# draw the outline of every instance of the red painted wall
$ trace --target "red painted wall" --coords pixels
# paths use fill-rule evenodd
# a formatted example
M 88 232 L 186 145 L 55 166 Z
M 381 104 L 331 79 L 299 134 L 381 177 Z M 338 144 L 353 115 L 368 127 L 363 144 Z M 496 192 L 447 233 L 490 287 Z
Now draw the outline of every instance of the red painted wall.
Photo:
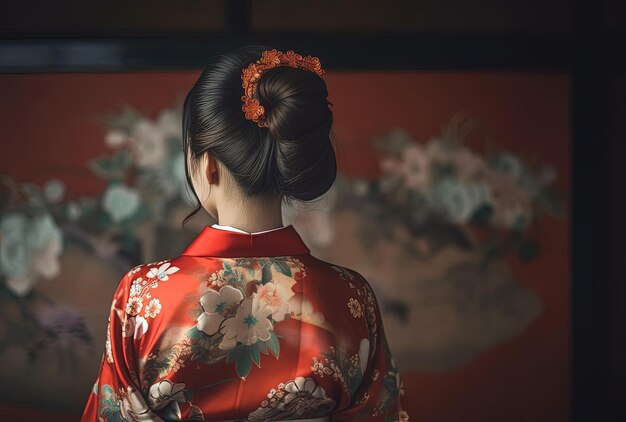
M 402 125 L 416 140 L 423 141 L 439 133 L 440 126 L 459 110 L 481 119 L 490 133 L 493 142 L 524 156 L 553 164 L 558 172 L 557 185 L 569 191 L 570 175 L 569 130 L 569 78 L 566 74 L 516 73 L 489 73 L 373 72 L 351 73 L 329 72 L 326 79 L 335 113 L 335 128 L 341 143 L 339 154 L 340 170 L 361 176 L 377 174 L 376 155 L 366 142 L 381 135 L 393 125 Z M 528 265 L 510 261 L 520 281 L 539 296 L 545 305 L 545 310 L 523 333 L 483 354 L 466 367 L 442 374 L 404 372 L 403 376 L 412 421 L 569 421 L 570 379 L 570 317 L 569 228 L 567 222 L 548 221 L 536 236 L 542 246 L 542 254 Z M 116 106 L 127 103 L 152 115 L 171 105 L 177 93 L 186 94 L 199 72 L 21 75 L 0 75 L 0 135 L 2 139 L 0 171 L 22 181 L 42 182 L 54 176 L 67 182 L 71 197 L 99 191 L 104 185 L 84 167 L 85 161 L 107 151 L 103 141 L 104 128 L 94 121 L 94 117 L 115 111 Z M 476 136 L 468 141 L 475 148 L 484 147 L 484 138 Z

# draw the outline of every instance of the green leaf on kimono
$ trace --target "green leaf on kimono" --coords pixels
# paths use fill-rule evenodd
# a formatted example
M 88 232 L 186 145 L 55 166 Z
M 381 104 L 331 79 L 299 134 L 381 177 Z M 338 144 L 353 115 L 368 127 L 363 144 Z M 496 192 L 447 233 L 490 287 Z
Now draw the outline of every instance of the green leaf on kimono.
M 106 384 L 101 387 L 101 398 L 98 413 L 104 415 L 107 421 L 122 422 L 126 421 L 121 414 L 120 407 L 120 403 L 117 398 L 111 386 Z
M 188 330 L 186 334 L 188 338 L 192 339 L 196 339 L 200 338 L 200 333 L 201 333 L 197 328 L 197 326 L 194 326 Z
M 267 345 L 265 341 L 259 340 L 256 344 L 257 348 L 259 349 L 261 353 L 268 354 L 268 350 Z
M 246 346 L 245 345 L 239 344 L 227 354 L 227 363 L 231 363 L 237 361 L 244 350 Z
M 225 262 L 224 261 L 223 265 L 225 269 L 227 274 L 232 274 L 232 269 L 229 263 Z
M 263 285 L 264 285 L 272 280 L 271 267 L 270 263 L 265 263 L 262 268 L 262 276 L 261 281 Z
M 279 272 L 291 278 L 292 274 L 290 267 L 283 261 L 275 259 L 272 259 L 274 266 L 278 272 Z
M 386 388 L 387 390 L 392 391 L 396 389 L 397 387 L 396 379 L 395 375 L 394 375 L 389 374 L 384 377 L 383 384 Z
M 280 346 L 279 343 L 278 339 L 274 331 L 270 332 L 270 339 L 266 341 L 266 343 L 269 349 L 273 355 L 277 358 L 279 357 Z
M 192 390 L 184 390 L 183 393 L 184 398 L 189 402 L 191 402 L 193 398 L 194 394 L 194 391 Z
M 260 353 L 259 348 L 255 345 L 249 347 L 250 356 L 257 366 L 258 367 L 260 367 Z
M 161 416 L 166 420 L 180 420 L 182 416 L 179 405 L 176 401 L 172 401 L 164 408 L 159 411 L 160 416 Z
M 238 358 L 236 362 L 236 371 L 239 376 L 243 378 L 247 377 L 251 370 L 252 366 L 252 361 L 250 353 L 246 351 L 245 353 L 241 353 Z M 243 346 L 243 348 L 248 348 L 248 346 Z

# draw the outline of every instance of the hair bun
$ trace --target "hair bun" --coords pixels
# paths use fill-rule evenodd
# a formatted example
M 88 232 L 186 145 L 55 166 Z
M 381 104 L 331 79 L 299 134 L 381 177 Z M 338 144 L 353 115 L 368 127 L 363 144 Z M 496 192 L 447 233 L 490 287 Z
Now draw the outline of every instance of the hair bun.
M 242 86 L 244 89 L 244 95 L 240 98 L 244 102 L 242 109 L 245 113 L 245 118 L 257 122 L 260 127 L 267 127 L 265 108 L 254 96 L 258 82 L 266 72 L 279 67 L 285 67 L 302 69 L 313 73 L 322 78 L 325 73 L 318 58 L 310 56 L 303 56 L 291 50 L 284 53 L 275 49 L 266 49 L 261 52 L 261 57 L 242 70 L 241 74 Z
M 258 86 L 258 97 L 263 106 L 267 105 L 266 114 L 267 125 L 272 142 L 276 144 L 276 164 L 278 171 L 278 177 L 275 181 L 277 190 L 285 196 L 305 201 L 310 201 L 320 196 L 330 189 L 336 178 L 337 166 L 331 131 L 333 120 L 333 115 L 327 99 L 328 93 L 324 80 L 314 73 L 299 68 L 277 67 L 267 71 L 261 79 Z

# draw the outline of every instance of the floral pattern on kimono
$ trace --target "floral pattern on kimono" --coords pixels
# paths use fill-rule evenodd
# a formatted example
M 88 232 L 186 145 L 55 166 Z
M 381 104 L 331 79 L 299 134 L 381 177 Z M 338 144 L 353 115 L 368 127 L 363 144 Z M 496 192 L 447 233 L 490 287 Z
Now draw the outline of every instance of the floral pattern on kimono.
M 368 282 L 356 271 L 322 261 L 312 256 L 293 226 L 258 234 L 247 234 L 222 230 L 207 226 L 179 257 L 136 266 L 123 276 L 113 296 L 109 315 L 105 347 L 99 373 L 83 414 L 82 421 L 130 421 L 225 420 L 252 421 L 314 418 L 332 415 L 333 421 L 367 420 L 388 421 L 407 421 L 408 415 L 402 406 L 404 393 L 399 373 L 386 340 L 378 303 Z

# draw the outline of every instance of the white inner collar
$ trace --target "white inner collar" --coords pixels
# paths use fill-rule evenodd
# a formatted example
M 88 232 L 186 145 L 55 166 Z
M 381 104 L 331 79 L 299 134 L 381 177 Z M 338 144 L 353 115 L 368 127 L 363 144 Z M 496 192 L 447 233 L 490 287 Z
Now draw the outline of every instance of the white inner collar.
M 211 228 L 212 227 L 217 229 L 226 230 L 242 233 L 249 234 L 257 234 L 269 232 L 282 229 L 286 226 L 284 226 L 267 230 L 255 232 L 250 233 L 234 227 L 229 225 L 224 225 L 212 224 Z

